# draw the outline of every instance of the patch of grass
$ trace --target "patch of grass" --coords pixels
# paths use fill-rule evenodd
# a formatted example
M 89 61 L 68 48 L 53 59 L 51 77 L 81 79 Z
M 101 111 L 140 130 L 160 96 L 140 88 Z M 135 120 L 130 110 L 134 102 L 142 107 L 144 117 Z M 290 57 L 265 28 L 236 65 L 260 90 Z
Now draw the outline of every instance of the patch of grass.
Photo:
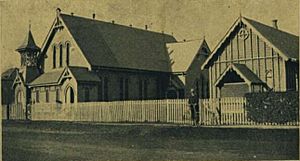
M 298 159 L 299 135 L 297 129 L 239 129 L 199 128 L 176 126 L 133 125 L 109 125 L 63 122 L 31 122 L 27 123 L 21 122 L 4 122 L 3 127 L 3 154 L 4 160 L 10 161 L 27 160 L 54 160 L 58 161 L 73 160 L 202 160 L 213 159 L 217 160 L 224 159 L 244 160 L 255 159 Z

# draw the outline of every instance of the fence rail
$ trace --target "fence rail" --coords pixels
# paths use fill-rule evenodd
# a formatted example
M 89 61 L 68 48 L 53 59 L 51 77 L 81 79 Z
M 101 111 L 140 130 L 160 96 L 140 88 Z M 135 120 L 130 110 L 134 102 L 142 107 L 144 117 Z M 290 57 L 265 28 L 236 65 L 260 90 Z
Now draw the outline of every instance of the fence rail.
M 167 123 L 190 124 L 191 122 L 189 109 L 188 104 L 186 99 L 181 99 L 179 100 L 156 100 L 134 101 L 126 101 L 104 102 L 94 102 L 60 105 L 62 104 L 36 104 L 32 106 L 31 116 L 33 120 L 50 120 L 73 121 L 82 121 L 105 122 L 163 122 Z
M 99 102 L 89 102 L 70 104 L 49 104 L 51 103 L 44 104 L 40 103 L 31 105 L 31 120 L 45 120 L 68 121 L 79 121 L 102 122 L 146 122 L 161 123 L 192 124 L 190 110 L 187 99 L 177 99 L 175 100 L 154 100 L 132 101 Z M 199 99 L 200 111 L 199 120 L 202 125 L 280 125 L 275 123 L 259 123 L 251 121 L 247 116 L 247 113 L 245 109 L 246 99 L 242 97 L 231 97 L 233 98 L 210 99 Z M 13 105 L 10 109 L 11 114 L 9 119 L 25 119 L 25 111 L 21 105 Z M 298 121 L 290 122 L 281 125 L 299 125 L 299 119 Z M 2 115 L 4 119 L 6 115 L 5 107 L 2 107 Z
M 23 104 L 11 104 L 7 105 L 2 105 L 2 119 L 7 119 L 20 120 L 24 120 L 26 116 L 25 115 L 25 110 L 24 106 L 21 105 Z

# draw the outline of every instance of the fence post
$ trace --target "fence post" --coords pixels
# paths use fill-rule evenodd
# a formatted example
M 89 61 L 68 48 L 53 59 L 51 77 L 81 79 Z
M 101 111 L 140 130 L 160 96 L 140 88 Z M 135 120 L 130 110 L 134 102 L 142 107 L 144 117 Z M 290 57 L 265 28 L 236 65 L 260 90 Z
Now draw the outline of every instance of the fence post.
M 9 111 L 10 107 L 10 104 L 7 104 L 7 109 L 6 114 L 7 120 L 9 120 L 10 110 Z
M 166 111 L 166 118 L 167 116 L 166 121 L 168 124 L 169 120 L 169 100 L 167 98 L 166 103 L 166 108 L 167 106 Z

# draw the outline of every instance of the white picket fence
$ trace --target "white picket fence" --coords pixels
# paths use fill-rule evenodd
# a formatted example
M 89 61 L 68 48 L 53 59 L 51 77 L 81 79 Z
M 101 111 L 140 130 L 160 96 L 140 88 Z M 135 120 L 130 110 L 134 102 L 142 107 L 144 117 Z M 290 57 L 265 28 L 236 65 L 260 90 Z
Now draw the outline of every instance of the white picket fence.
M 81 121 L 104 122 L 161 122 L 168 123 L 189 124 L 191 123 L 190 116 L 190 112 L 187 101 L 186 99 L 181 99 L 179 100 L 156 100 L 134 101 L 126 101 L 104 102 L 90 102 L 71 104 L 36 104 L 32 106 L 31 116 L 33 120 L 49 120 L 72 121 Z
M 26 118 L 25 113 L 25 107 L 20 104 L 10 104 L 8 109 L 7 105 L 3 105 L 1 106 L 2 110 L 2 119 L 8 119 L 8 115 L 7 117 L 8 111 L 7 111 L 9 108 L 9 119 L 16 120 L 24 120 Z
M 32 120 L 44 120 L 67 121 L 78 121 L 101 122 L 143 122 L 164 123 L 187 124 L 191 124 L 191 114 L 187 99 L 177 99 L 173 100 L 153 100 L 131 101 L 100 102 L 88 102 L 69 104 L 54 104 L 50 103 L 44 104 L 40 103 L 31 105 L 31 111 L 30 116 Z M 228 97 L 230 98 L 212 99 L 199 99 L 200 111 L 199 120 L 202 125 L 279 125 L 275 123 L 257 123 L 252 121 L 247 117 L 247 113 L 245 109 L 246 99 L 242 97 Z M 10 109 L 10 119 L 25 119 L 25 109 L 19 105 L 13 105 Z M 285 123 L 280 125 L 299 125 L 299 117 L 298 121 Z M 5 107 L 2 107 L 2 118 L 6 118 L 6 114 Z

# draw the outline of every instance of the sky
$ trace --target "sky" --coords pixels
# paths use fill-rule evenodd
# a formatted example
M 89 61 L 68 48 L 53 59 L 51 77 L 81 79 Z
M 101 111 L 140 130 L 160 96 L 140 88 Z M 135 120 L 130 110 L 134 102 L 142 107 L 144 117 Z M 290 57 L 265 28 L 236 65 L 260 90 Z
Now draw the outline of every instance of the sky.
M 142 28 L 147 24 L 149 30 L 171 34 L 171 32 L 178 41 L 194 39 L 205 38 L 210 48 L 214 49 L 217 44 L 222 38 L 233 23 L 240 15 L 256 20 L 268 25 L 272 25 L 272 19 L 278 19 L 278 28 L 292 34 L 299 35 L 299 0 L 9 0 L 0 2 L 1 21 L 1 65 L 2 71 L 12 67 L 20 67 L 20 61 L 19 55 L 15 50 L 23 41 L 29 29 L 29 24 L 31 24 L 31 30 L 35 39 L 36 44 L 41 47 L 56 15 L 56 8 L 61 8 L 62 12 L 87 17 L 91 17 L 94 12 L 96 15 L 96 19 L 104 21 L 114 21 L 119 24 L 126 25 L 132 24 L 133 27 Z

